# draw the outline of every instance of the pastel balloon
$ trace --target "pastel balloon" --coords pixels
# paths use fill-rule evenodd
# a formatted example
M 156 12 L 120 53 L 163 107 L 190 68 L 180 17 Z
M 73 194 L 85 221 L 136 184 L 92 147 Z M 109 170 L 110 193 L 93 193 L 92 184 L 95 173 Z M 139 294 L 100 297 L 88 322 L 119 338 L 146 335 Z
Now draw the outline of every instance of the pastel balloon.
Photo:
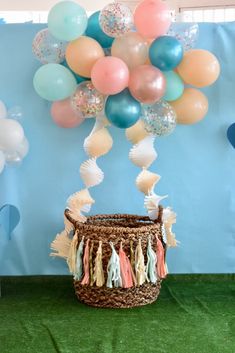
M 177 115 L 177 122 L 180 124 L 193 124 L 198 122 L 204 118 L 207 113 L 208 109 L 208 101 L 206 96 L 200 91 L 196 89 L 192 88 L 186 88 L 182 96 L 177 100 L 170 102 L 171 105 L 174 109 Z
M 78 113 L 82 113 L 85 118 L 95 117 L 95 116 L 103 110 L 104 106 L 105 97 L 98 91 L 95 88 L 91 81 L 86 81 L 79 84 L 74 94 L 72 95 L 71 100 L 71 105 L 73 110 Z
M 98 59 L 102 58 L 105 54 L 102 48 L 98 42 L 92 38 L 87 37 L 83 36 L 69 43 L 66 50 L 66 60 L 70 68 L 77 74 L 82 75 L 80 76 L 91 78 L 91 72 L 92 68 Z
M 141 105 L 135 98 L 134 99 L 127 88 L 125 90 L 115 95 L 109 96 L 106 101 L 105 108 L 105 113 L 107 118 L 111 123 L 117 127 L 126 129 L 130 127 L 135 124 L 138 120 L 141 114 Z
M 15 150 L 9 150 L 5 151 L 5 158 L 7 163 L 12 164 L 18 164 L 25 158 L 28 153 L 29 149 L 29 143 L 25 136 L 23 140 L 20 144 L 19 144 Z
M 48 18 L 48 26 L 49 30 L 54 37 L 61 40 L 70 41 L 75 39 L 81 36 L 85 31 L 87 27 L 87 18 L 86 11 L 78 4 L 72 1 L 61 1 L 52 7 L 49 13 Z
M 200 49 L 191 49 L 185 53 L 183 60 L 177 68 L 179 75 L 181 76 L 185 83 L 192 85 L 198 88 L 208 86 L 212 84 L 216 81 L 219 76 L 220 72 L 220 65 L 216 57 L 210 52 L 206 50 Z
M 66 61 L 66 60 L 61 64 L 70 70 L 73 75 L 74 75 L 76 80 L 78 84 L 85 81 L 89 80 L 89 78 L 81 76 L 73 72 L 72 70 L 68 65 Z
M 51 35 L 51 34 L 48 29 L 43 29 L 37 33 L 34 39 L 33 38 L 32 49 L 33 53 L 38 60 L 43 64 L 52 63 L 61 63 L 64 61 L 65 57 L 65 52 L 67 44 L 67 42 L 59 40 Z
M 111 37 L 119 37 L 132 30 L 134 26 L 132 12 L 130 8 L 124 4 L 118 2 L 114 2 L 104 7 L 100 13 L 99 18 L 100 25 L 104 33 Z
M 81 112 L 77 111 L 75 112 L 72 108 L 70 98 L 67 98 L 67 99 L 59 101 L 52 103 L 51 110 L 51 115 L 54 122 L 59 126 L 63 128 L 72 128 L 77 126 L 81 124 L 84 120 L 84 118 Z
M 133 97 L 142 103 L 148 104 L 152 104 L 159 100 L 163 96 L 165 92 L 166 85 L 166 81 L 164 76 L 160 70 L 151 65 L 140 65 L 131 71 L 129 83 L 129 89 Z
M 54 64 L 50 63 L 42 66 L 37 70 L 34 76 L 33 83 L 35 89 L 39 96 L 47 100 L 52 101 L 61 100 L 71 96 L 76 89 L 77 85 L 75 78 L 69 70 L 63 66 L 59 64 Z
M 0 174 L 1 174 L 5 166 L 5 155 L 1 150 L 0 152 Z
M 25 158 L 29 151 L 29 142 L 27 138 L 25 136 L 21 144 L 20 143 L 16 150 L 21 159 Z
M 127 66 L 121 59 L 114 57 L 105 57 L 98 60 L 94 65 L 92 69 L 91 76 L 92 83 L 93 83 L 95 88 L 103 94 L 106 95 L 111 95 L 119 93 L 123 90 L 128 86 L 129 76 L 129 71 Z
M 233 147 L 234 149 L 235 147 L 235 123 L 234 123 L 230 125 L 227 131 L 227 137 L 229 141 Z
M 112 56 L 118 57 L 124 61 L 131 70 L 137 66 L 145 64 L 148 58 L 148 42 L 142 37 L 138 33 L 130 32 L 121 37 L 115 39 L 112 45 L 111 52 Z
M 166 90 L 163 99 L 167 101 L 173 101 L 179 99 L 182 95 L 184 91 L 184 84 L 182 80 L 178 74 L 173 71 L 166 71 L 168 72 L 164 72 L 164 74 L 166 81 Z
M 143 0 L 137 7 L 134 13 L 134 23 L 138 33 L 140 33 L 143 37 L 150 38 L 156 38 L 165 34 L 169 28 L 171 23 L 171 16 L 170 11 L 166 3 L 160 0 Z
M 99 21 L 100 11 L 97 11 L 90 16 L 88 20 L 88 25 L 86 30 L 86 34 L 87 36 L 92 38 L 99 42 L 99 43 L 103 48 L 107 48 L 111 47 L 112 43 L 114 39 L 106 34 L 102 29 Z
M 149 57 L 152 64 L 153 65 L 159 68 L 160 70 L 165 71 L 169 71 L 173 69 L 179 65 L 183 58 L 183 49 L 181 44 L 176 38 L 168 36 L 162 36 L 153 41 L 153 42 L 150 47 L 149 52 Z
M 3 101 L 0 100 L 0 119 L 8 117 L 7 116 L 7 110 L 5 104 L 4 105 Z
M 21 125 L 16 121 L 12 119 L 0 119 L 0 150 L 15 150 L 19 144 L 21 144 L 24 138 L 24 131 Z

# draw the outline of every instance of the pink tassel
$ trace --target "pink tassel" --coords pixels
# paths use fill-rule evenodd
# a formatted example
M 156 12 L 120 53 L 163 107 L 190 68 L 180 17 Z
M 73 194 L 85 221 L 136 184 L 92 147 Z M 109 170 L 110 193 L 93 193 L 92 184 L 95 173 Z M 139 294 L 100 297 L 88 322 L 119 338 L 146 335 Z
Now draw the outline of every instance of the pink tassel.
M 120 266 L 122 282 L 122 287 L 125 288 L 129 288 L 133 287 L 134 284 L 136 284 L 136 280 L 132 269 L 131 264 L 129 259 L 125 253 L 122 247 L 122 243 L 121 242 L 119 252 Z
M 167 274 L 167 270 L 165 262 L 165 252 L 161 241 L 156 236 L 157 244 L 157 273 L 159 278 L 165 278 Z
M 82 285 L 88 285 L 90 283 L 90 279 L 89 262 L 89 247 L 90 239 L 88 239 L 86 243 L 84 254 L 83 260 L 84 276 L 81 282 Z

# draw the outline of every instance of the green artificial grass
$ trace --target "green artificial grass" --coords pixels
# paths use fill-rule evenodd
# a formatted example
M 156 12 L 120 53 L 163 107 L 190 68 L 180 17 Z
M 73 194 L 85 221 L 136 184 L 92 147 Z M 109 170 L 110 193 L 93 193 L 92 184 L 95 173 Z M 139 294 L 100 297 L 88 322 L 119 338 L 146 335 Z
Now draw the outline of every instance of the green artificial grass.
M 154 304 L 132 309 L 101 309 L 89 307 L 78 302 L 74 294 L 72 278 L 67 276 L 55 277 L 2 277 L 2 296 L 0 300 L 0 353 L 52 353 L 56 352 L 65 353 L 235 353 L 235 275 L 193 275 L 189 276 L 177 275 L 170 276 L 164 281 L 159 299 Z

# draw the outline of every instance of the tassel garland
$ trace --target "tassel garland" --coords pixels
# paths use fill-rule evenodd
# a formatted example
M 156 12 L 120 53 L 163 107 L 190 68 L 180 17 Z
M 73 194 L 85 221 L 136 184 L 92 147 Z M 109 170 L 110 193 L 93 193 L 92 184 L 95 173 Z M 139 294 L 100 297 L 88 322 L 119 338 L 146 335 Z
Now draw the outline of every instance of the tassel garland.
M 76 260 L 77 252 L 78 238 L 77 231 L 76 231 L 74 236 L 71 242 L 71 243 L 67 260 L 67 262 L 69 269 L 70 273 L 75 274 L 76 270 Z
M 122 282 L 122 287 L 125 288 L 129 288 L 133 287 L 133 283 L 134 275 L 129 258 L 127 256 L 124 251 L 121 242 L 119 252 L 120 265 L 120 267 Z
M 84 236 L 83 236 L 81 241 L 78 247 L 76 258 L 76 266 L 74 276 L 75 280 L 81 280 L 83 273 L 83 258 L 84 240 Z
M 150 236 L 148 240 L 147 253 L 147 261 L 146 272 L 147 280 L 154 284 L 157 282 L 157 275 L 156 271 L 157 257 L 156 253 L 154 252 L 152 248 Z
M 107 281 L 107 287 L 110 288 L 116 287 L 122 287 L 122 282 L 120 270 L 120 262 L 119 257 L 116 251 L 112 242 L 110 242 L 110 245 L 112 250 L 112 254 L 107 267 L 108 276 Z
M 104 284 L 105 283 L 104 274 L 102 260 L 102 241 L 99 241 L 99 245 L 96 256 L 95 260 L 94 273 L 94 284 L 95 282 L 97 287 L 102 287 Z
M 90 278 L 90 285 L 93 286 L 94 282 L 93 264 L 93 255 L 94 241 L 91 241 L 91 244 L 89 254 L 89 262 Z
M 165 278 L 167 274 L 167 269 L 165 263 L 165 253 L 161 240 L 156 237 L 157 243 L 157 273 L 160 278 Z
M 83 260 L 84 276 L 81 283 L 83 285 L 88 285 L 90 283 L 90 279 L 89 262 L 89 247 L 90 239 L 87 239 L 85 248 Z
M 146 271 L 144 261 L 144 257 L 141 245 L 141 239 L 139 239 L 135 254 L 135 270 L 136 276 L 137 286 L 141 286 L 145 281 L 146 279 Z

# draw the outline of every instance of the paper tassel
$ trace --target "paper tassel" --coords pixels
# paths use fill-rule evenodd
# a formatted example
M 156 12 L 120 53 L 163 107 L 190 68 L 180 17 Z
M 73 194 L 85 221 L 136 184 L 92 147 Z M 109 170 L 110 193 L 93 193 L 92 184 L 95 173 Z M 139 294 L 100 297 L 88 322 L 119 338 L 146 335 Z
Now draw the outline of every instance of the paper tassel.
M 176 223 L 176 213 L 169 207 L 163 209 L 163 214 L 162 219 L 164 226 L 165 231 L 166 241 L 168 247 L 176 247 L 178 243 L 178 242 L 175 237 L 175 235 L 172 230 L 172 225 Z
M 135 271 L 137 283 L 138 286 L 142 285 L 145 282 L 146 278 L 145 266 L 144 261 L 144 257 L 141 245 L 141 240 L 140 238 L 135 252 Z
M 157 243 L 157 273 L 160 278 L 165 278 L 167 274 L 167 271 L 165 263 L 165 253 L 161 240 L 158 239 L 158 237 L 156 237 Z
M 148 240 L 147 253 L 147 259 L 146 273 L 148 281 L 149 281 L 154 284 L 157 282 L 157 275 L 156 270 L 157 256 L 155 252 L 154 252 L 152 248 L 150 236 Z
M 134 251 L 133 242 L 131 239 L 130 244 L 130 260 L 133 272 L 135 269 L 135 255 Z
M 81 282 L 82 285 L 88 285 L 90 281 L 90 277 L 89 264 L 89 247 L 90 239 L 87 239 L 85 248 L 83 260 L 84 276 Z
M 97 287 L 102 287 L 104 284 L 105 283 L 104 274 L 102 260 L 102 241 L 99 241 L 99 245 L 96 256 L 95 260 L 94 273 L 94 284 L 95 282 Z
M 83 258 L 84 240 L 84 236 L 83 236 L 81 241 L 78 247 L 76 258 L 76 267 L 74 276 L 75 280 L 81 280 L 83 273 Z
M 77 251 L 78 239 L 77 232 L 75 232 L 75 234 L 71 242 L 71 244 L 68 257 L 67 262 L 69 269 L 70 273 L 75 274 L 76 270 L 76 261 Z
M 122 282 L 120 270 L 120 262 L 119 257 L 116 251 L 112 242 L 110 242 L 110 245 L 112 249 L 112 254 L 109 261 L 107 268 L 108 275 L 107 282 L 107 287 L 110 288 L 116 287 L 122 287 Z
M 120 267 L 122 282 L 122 287 L 125 288 L 129 288 L 133 287 L 133 271 L 131 267 L 131 264 L 129 259 L 125 253 L 122 247 L 122 243 L 121 243 L 119 251 Z
M 61 257 L 67 260 L 69 253 L 71 244 L 71 240 L 68 236 L 68 234 L 65 230 L 60 233 L 56 235 L 56 237 L 52 243 L 51 244 L 51 249 L 54 251 L 49 255 L 52 256 Z
M 90 278 L 90 285 L 92 286 L 94 284 L 94 280 L 93 265 L 93 255 L 94 241 L 91 241 L 91 244 L 89 254 L 89 262 Z

